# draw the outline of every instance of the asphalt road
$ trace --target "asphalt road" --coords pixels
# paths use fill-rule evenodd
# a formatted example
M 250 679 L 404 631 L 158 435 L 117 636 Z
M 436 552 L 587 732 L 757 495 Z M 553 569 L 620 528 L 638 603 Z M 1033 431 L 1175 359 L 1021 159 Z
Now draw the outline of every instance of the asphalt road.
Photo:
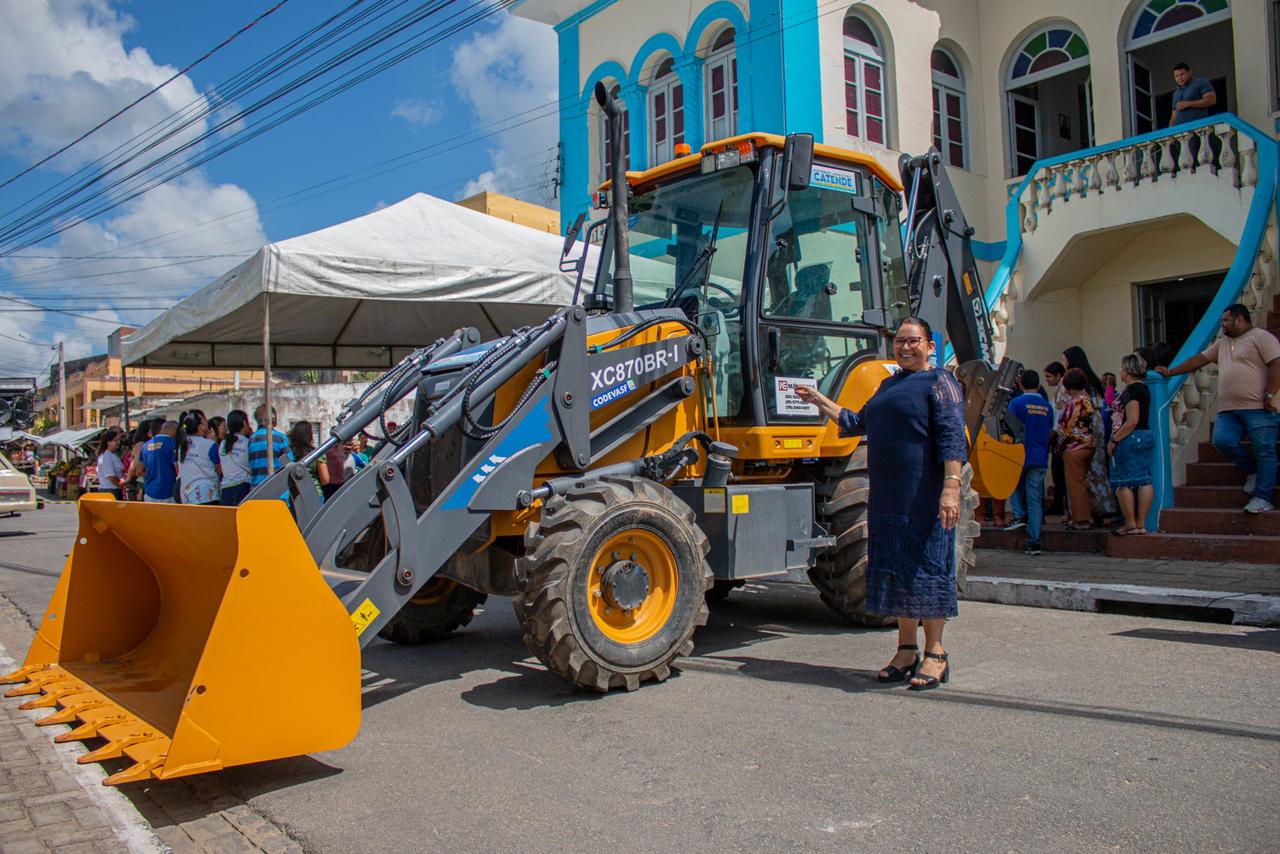
M 1280 660 L 1280 631 L 966 603 L 946 635 L 956 670 L 952 684 L 924 695 L 879 685 L 873 677 L 892 652 L 893 634 L 841 629 L 807 587 L 754 585 L 732 594 L 695 638 L 696 654 L 666 683 L 602 697 L 573 692 L 528 656 L 507 600 L 492 599 L 470 627 L 448 642 L 415 649 L 377 642 L 364 652 L 364 720 L 357 741 L 341 751 L 225 771 L 221 780 L 314 851 L 394 850 L 564 852 L 611 848 L 635 851 L 923 850 L 927 851 L 1274 850 L 1280 835 Z M 74 534 L 73 507 L 52 507 L 21 519 L 0 520 L 0 593 L 30 614 L 40 614 Z M 281 693 L 301 717 L 310 714 L 305 687 L 282 674 Z

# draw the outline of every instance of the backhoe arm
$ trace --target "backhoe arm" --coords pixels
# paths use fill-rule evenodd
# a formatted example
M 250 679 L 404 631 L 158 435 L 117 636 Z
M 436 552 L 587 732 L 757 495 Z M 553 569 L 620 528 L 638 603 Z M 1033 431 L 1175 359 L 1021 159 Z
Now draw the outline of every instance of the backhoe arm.
M 972 446 L 981 427 L 993 438 L 1011 436 L 1018 443 L 1022 438 L 1022 425 L 1006 410 L 1022 365 L 1005 357 L 996 366 L 992 329 L 971 244 L 974 229 L 968 224 L 939 152 L 933 148 L 920 157 L 902 156 L 899 164 L 907 199 L 907 220 L 904 240 L 912 311 L 932 326 L 939 360 L 943 351 L 943 332 L 950 341 L 957 364 L 956 375 L 966 389 L 966 421 Z

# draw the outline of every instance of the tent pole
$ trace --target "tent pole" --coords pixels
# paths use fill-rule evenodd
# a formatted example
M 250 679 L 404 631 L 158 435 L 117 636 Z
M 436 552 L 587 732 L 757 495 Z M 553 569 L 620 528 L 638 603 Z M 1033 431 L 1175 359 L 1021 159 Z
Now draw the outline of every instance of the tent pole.
M 263 350 L 265 399 L 267 428 L 266 432 L 267 464 L 268 474 L 273 473 L 275 454 L 273 446 L 273 435 L 275 430 L 274 415 L 272 404 L 272 378 L 270 351 L 270 320 L 269 291 L 264 291 L 263 309 Z

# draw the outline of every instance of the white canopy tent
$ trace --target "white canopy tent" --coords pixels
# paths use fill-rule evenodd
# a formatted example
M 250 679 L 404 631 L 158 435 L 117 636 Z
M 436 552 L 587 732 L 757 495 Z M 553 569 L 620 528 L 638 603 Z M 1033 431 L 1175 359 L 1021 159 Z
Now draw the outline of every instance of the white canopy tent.
M 542 319 L 573 298 L 573 276 L 559 271 L 561 239 L 420 193 L 398 203 L 319 231 L 264 246 L 251 257 L 122 341 L 123 362 L 137 366 L 233 368 L 387 368 L 410 351 L 464 326 L 475 326 L 486 339 Z

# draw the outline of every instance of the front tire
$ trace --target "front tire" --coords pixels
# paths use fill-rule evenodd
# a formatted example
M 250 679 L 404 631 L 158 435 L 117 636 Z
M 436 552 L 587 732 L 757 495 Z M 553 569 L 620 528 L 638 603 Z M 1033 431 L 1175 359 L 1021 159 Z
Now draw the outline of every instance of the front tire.
M 635 477 L 606 477 L 579 484 L 565 494 L 551 497 L 544 505 L 540 522 L 529 529 L 520 568 L 526 586 L 513 605 L 528 647 L 550 670 L 573 684 L 602 692 L 617 687 L 635 690 L 642 682 L 666 680 L 676 657 L 692 653 L 692 633 L 709 618 L 704 596 L 714 579 L 706 560 L 709 545 L 690 508 L 658 483 Z

